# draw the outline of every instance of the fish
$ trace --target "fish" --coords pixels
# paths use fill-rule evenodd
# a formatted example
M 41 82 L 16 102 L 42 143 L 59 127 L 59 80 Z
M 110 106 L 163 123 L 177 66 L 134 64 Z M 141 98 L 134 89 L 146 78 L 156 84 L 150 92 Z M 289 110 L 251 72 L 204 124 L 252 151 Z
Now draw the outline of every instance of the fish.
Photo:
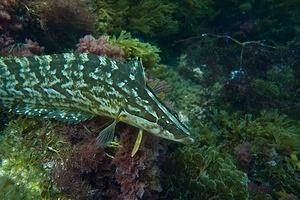
M 97 138 L 97 145 L 104 146 L 114 139 L 115 126 L 119 122 L 123 122 L 140 129 L 136 146 L 140 144 L 142 132 L 145 131 L 159 137 L 186 144 L 193 142 L 189 128 L 157 97 L 153 91 L 147 84 L 144 69 L 142 65 L 142 61 L 138 59 L 130 59 L 126 61 L 118 61 L 110 58 L 89 53 L 63 53 L 59 54 L 25 57 L 6 57 L 0 58 L 0 106 L 4 107 L 7 111 L 23 115 L 35 117 L 51 118 L 70 123 L 79 123 L 100 116 L 111 118 L 112 122 L 100 132 Z

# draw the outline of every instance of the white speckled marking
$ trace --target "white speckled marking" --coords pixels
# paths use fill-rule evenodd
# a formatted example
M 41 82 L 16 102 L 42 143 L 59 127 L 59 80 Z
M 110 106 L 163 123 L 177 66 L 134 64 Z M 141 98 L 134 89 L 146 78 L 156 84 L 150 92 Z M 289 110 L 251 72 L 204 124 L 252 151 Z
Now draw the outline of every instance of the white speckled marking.
M 111 60 L 111 65 L 112 71 L 117 70 L 119 69 L 116 62 L 117 61 Z
M 111 88 L 110 87 L 111 91 L 107 91 L 107 95 L 111 96 L 112 97 L 116 97 L 121 98 L 124 96 L 122 95 L 112 87 Z
M 88 54 L 86 53 L 81 53 L 79 56 L 82 62 L 84 63 L 88 61 L 89 61 Z
M 137 108 L 130 105 L 127 106 L 129 110 L 137 112 L 141 112 L 141 110 Z
M 131 80 L 135 80 L 135 76 L 131 74 L 130 73 L 129 77 Z
M 132 89 L 131 90 L 134 97 L 138 97 L 139 96 L 136 90 Z
M 23 88 L 23 90 L 27 91 L 29 95 L 29 96 L 36 97 L 41 97 L 42 96 L 41 93 L 31 88 Z
M 97 86 L 93 86 L 91 90 L 91 92 L 95 93 L 95 94 L 104 92 L 105 90 L 106 89 L 102 86 L 101 85 Z
M 56 98 L 65 99 L 66 97 L 57 91 L 51 88 L 43 88 L 43 90 L 47 93 L 49 97 Z
M 21 58 L 15 58 L 15 62 L 19 64 L 20 64 L 21 68 L 28 68 L 29 64 L 30 64 L 28 59 L 25 57 Z
M 111 77 L 111 73 L 107 72 L 105 73 L 107 78 L 110 78 Z
M 103 74 L 102 74 L 100 69 L 98 68 L 96 68 L 94 72 L 90 72 L 89 75 L 89 77 L 95 79 L 93 80 L 98 80 L 103 79 Z
M 64 53 L 63 56 L 68 64 L 69 63 L 72 61 L 76 60 L 74 53 Z
M 126 84 L 124 82 L 120 82 L 116 84 L 119 86 L 117 87 L 121 88 Z
M 99 55 L 100 65 L 104 65 L 103 66 L 107 64 L 106 62 L 106 58 L 102 56 L 100 56 Z
M 84 66 L 80 64 L 79 66 L 78 64 L 78 68 L 81 72 L 84 68 Z

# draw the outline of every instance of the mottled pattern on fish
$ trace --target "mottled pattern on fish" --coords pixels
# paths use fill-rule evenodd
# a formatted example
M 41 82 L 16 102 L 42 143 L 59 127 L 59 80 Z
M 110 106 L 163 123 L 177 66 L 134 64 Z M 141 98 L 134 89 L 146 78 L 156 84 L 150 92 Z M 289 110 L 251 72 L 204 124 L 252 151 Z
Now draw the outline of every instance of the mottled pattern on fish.
M 16 113 L 32 116 L 38 116 L 57 119 L 75 123 L 86 120 L 98 115 L 110 117 L 114 119 L 120 115 L 120 120 L 137 127 L 148 131 L 162 137 L 175 140 L 187 137 L 187 135 L 183 134 L 176 137 L 170 133 L 162 134 L 160 129 L 171 124 L 176 124 L 177 128 L 182 129 L 186 129 L 177 119 L 156 97 L 150 89 L 146 86 L 143 68 L 138 60 L 129 61 L 124 63 L 118 62 L 109 58 L 85 53 L 80 54 L 76 53 L 66 53 L 40 56 L 13 58 L 0 58 L 0 104 L 7 109 Z

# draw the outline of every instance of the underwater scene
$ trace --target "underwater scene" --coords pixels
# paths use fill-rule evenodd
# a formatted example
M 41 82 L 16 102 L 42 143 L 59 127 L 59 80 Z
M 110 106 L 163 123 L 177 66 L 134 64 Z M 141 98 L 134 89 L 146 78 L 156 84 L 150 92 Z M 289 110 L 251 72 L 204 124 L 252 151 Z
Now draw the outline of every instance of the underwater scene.
M 206 200 L 300 200 L 300 0 L 279 1 L 233 0 L 0 0 L 0 200 Z

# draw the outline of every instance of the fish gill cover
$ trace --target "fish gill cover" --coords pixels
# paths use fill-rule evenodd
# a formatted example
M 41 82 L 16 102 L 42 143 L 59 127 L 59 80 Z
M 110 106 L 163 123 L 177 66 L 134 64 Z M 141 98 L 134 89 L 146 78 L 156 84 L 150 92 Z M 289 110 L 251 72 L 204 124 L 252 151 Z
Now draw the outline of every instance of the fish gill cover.
M 300 2 L 291 0 L 283 1 L 225 1 L 205 0 L 201 1 L 141 0 L 137 1 L 123 0 L 118 1 L 106 0 L 1 0 L 0 5 L 0 75 L 0 95 L 0 199 L 196 199 L 299 199 L 300 195 L 300 122 L 299 92 L 300 84 L 300 32 Z M 21 61 L 31 61 L 27 64 L 38 74 L 41 60 L 51 54 L 63 58 L 63 55 L 93 55 L 119 63 L 137 59 L 141 60 L 145 69 L 147 86 L 154 95 L 156 104 L 165 106 L 164 112 L 157 114 L 171 116 L 176 126 L 159 123 L 163 130 L 173 130 L 174 135 L 179 126 L 190 128 L 194 143 L 186 145 L 166 140 L 145 132 L 142 138 L 139 129 L 125 123 L 120 123 L 115 127 L 113 140 L 104 147 L 96 144 L 98 134 L 113 124 L 110 116 L 94 115 L 74 115 L 69 110 L 79 107 L 70 99 L 52 101 L 48 98 L 34 99 L 32 106 L 57 103 L 56 110 L 52 108 L 43 114 L 58 116 L 62 115 L 76 117 L 80 123 L 72 124 L 53 119 L 45 119 L 38 115 L 28 116 L 29 109 L 17 103 L 27 101 L 37 87 L 27 87 L 25 98 L 17 98 L 17 91 L 4 95 L 9 83 L 10 72 L 24 82 L 31 82 L 34 74 L 30 73 L 24 79 L 20 78 L 25 72 L 19 73 Z M 51 81 L 55 76 L 37 77 L 38 85 L 45 82 L 51 94 Z M 54 70 L 62 72 L 64 58 L 58 60 L 47 73 Z M 86 65 L 84 73 L 97 68 L 93 65 Z M 84 102 L 86 109 L 99 109 L 98 105 L 89 106 Z M 9 111 L 7 106 L 10 98 L 15 102 Z M 73 67 L 73 77 L 81 73 Z M 106 72 L 113 70 L 114 65 L 108 65 Z M 126 106 L 131 105 L 137 100 L 133 98 Z M 151 121 L 151 115 L 142 116 Z M 81 66 L 77 59 L 74 66 Z M 9 62 L 7 70 L 3 64 Z M 108 99 L 113 101 L 118 98 L 112 97 Z M 99 87 L 98 82 L 91 82 Z

